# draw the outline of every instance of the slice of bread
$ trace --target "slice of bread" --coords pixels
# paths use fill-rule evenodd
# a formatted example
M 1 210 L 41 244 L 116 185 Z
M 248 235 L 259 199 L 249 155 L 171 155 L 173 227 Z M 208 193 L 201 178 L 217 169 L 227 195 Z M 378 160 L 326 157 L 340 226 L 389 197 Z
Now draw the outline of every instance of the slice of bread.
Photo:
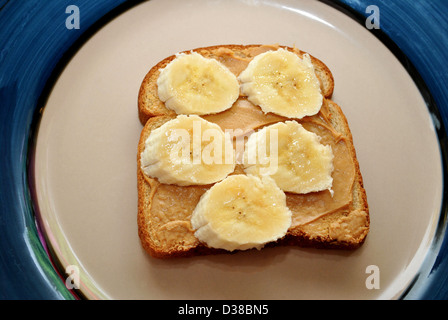
M 317 115 L 295 120 L 302 124 L 305 128 L 321 136 L 322 143 L 331 145 L 335 154 L 333 178 L 333 192 L 327 190 L 308 194 L 298 194 L 286 193 L 287 204 L 291 211 L 293 222 L 285 237 L 265 246 L 290 245 L 304 247 L 346 249 L 355 249 L 364 243 L 370 227 L 369 211 L 366 194 L 348 122 L 340 107 L 330 99 L 334 88 L 334 81 L 331 72 L 323 62 L 311 56 L 312 61 L 321 84 L 321 89 L 325 98 L 321 110 Z M 140 154 L 144 149 L 146 139 L 152 131 L 176 116 L 174 112 L 166 108 L 157 96 L 157 78 L 161 69 L 176 56 L 170 56 L 159 63 L 150 70 L 144 79 L 139 92 L 138 107 L 140 121 L 144 124 L 137 151 L 138 219 L 138 231 L 143 248 L 154 257 L 163 258 L 222 253 L 229 251 L 211 248 L 196 238 L 190 222 L 191 215 L 200 198 L 212 185 L 180 187 L 182 186 L 162 184 L 156 179 L 146 176 L 140 168 Z M 238 127 L 238 121 L 244 121 L 250 129 L 257 130 L 266 125 L 289 119 L 270 114 L 265 114 L 256 106 L 247 101 L 246 97 L 241 96 L 231 109 L 215 115 L 203 116 L 209 121 L 216 123 L 225 129 L 229 126 Z M 254 56 L 267 50 L 274 49 L 279 46 L 243 45 L 224 45 L 192 50 L 205 56 L 217 59 L 225 64 L 237 75 Z M 295 48 L 284 47 L 300 56 L 305 53 Z M 237 164 L 234 174 L 244 173 L 242 166 Z M 240 65 L 230 63 L 231 59 L 244 62 Z

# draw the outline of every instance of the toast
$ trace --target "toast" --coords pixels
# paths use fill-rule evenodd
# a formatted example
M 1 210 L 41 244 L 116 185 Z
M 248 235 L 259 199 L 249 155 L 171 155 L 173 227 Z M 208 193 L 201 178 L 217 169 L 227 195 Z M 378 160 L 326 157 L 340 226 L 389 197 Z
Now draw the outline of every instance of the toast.
M 370 228 L 370 220 L 367 198 L 348 122 L 341 109 L 331 98 L 334 90 L 334 81 L 332 73 L 323 62 L 310 55 L 311 60 L 320 83 L 323 100 L 322 107 L 318 114 L 300 119 L 295 119 L 306 129 L 320 136 L 322 143 L 331 145 L 335 154 L 333 177 L 333 189 L 304 194 L 286 193 L 286 203 L 292 214 L 292 223 L 285 236 L 264 246 L 271 247 L 282 245 L 334 249 L 356 249 L 364 243 Z M 138 97 L 138 115 L 143 127 L 137 149 L 138 231 L 142 246 L 152 257 L 163 258 L 225 253 L 230 251 L 210 247 L 196 238 L 190 221 L 192 213 L 202 196 L 212 185 L 181 186 L 161 183 L 155 178 L 148 177 L 141 169 L 141 154 L 145 147 L 145 141 L 151 132 L 177 116 L 175 112 L 167 108 L 157 95 L 157 80 L 160 70 L 176 57 L 174 55 L 166 58 L 150 69 L 142 82 Z M 242 120 L 248 129 L 257 130 L 267 125 L 287 120 L 287 118 L 269 113 L 265 114 L 255 105 L 249 102 L 245 96 L 241 95 L 230 109 L 219 113 L 202 116 L 206 120 L 216 123 L 224 129 L 235 129 Z M 226 65 L 235 75 L 239 74 L 256 55 L 280 47 L 259 45 L 223 45 L 194 49 L 193 51 L 209 58 L 214 58 Z M 295 48 L 281 46 L 301 56 L 306 53 Z M 242 166 L 237 164 L 232 174 L 244 174 Z

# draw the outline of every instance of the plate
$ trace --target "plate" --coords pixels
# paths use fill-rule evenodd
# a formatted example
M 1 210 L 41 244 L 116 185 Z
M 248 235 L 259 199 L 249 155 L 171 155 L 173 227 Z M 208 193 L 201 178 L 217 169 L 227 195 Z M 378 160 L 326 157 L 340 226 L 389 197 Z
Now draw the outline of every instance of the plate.
M 393 299 L 412 295 L 425 270 L 433 265 L 441 241 L 434 241 L 443 231 L 442 217 L 444 150 L 440 143 L 440 116 L 428 102 L 423 81 L 411 74 L 396 51 L 388 49 L 380 39 L 345 12 L 321 2 L 299 1 L 162 1 L 155 0 L 124 8 L 98 26 L 63 62 L 44 95 L 43 110 L 37 119 L 36 140 L 30 153 L 31 191 L 43 241 L 56 271 L 62 274 L 67 267 L 75 266 L 80 276 L 80 289 L 73 292 L 76 296 L 91 299 Z M 163 58 L 181 50 L 222 43 L 278 43 L 297 46 L 323 60 L 334 73 L 336 85 L 333 99 L 342 107 L 351 127 L 371 209 L 371 231 L 364 246 L 353 252 L 290 248 L 279 248 L 228 255 L 169 261 L 151 259 L 139 245 L 136 221 L 136 146 L 141 128 L 137 118 L 136 99 L 140 83 L 149 68 Z M 367 283 L 372 265 L 380 272 L 380 289 L 369 289 Z M 59 289 L 67 297 L 67 290 Z
M 49 95 L 40 124 L 36 143 L 35 174 L 37 202 L 45 235 L 63 269 L 72 265 L 78 267 L 81 280 L 80 292 L 88 298 L 135 299 L 278 299 L 393 298 L 400 295 L 413 279 L 434 234 L 440 210 L 442 188 L 440 154 L 437 137 L 423 98 L 409 75 L 392 53 L 365 29 L 343 14 L 322 3 L 302 1 L 267 2 L 217 1 L 149 1 L 134 7 L 107 24 L 84 44 L 65 67 Z M 136 147 L 142 127 L 139 123 L 136 110 L 136 98 L 140 84 L 147 71 L 160 60 L 176 52 L 221 43 L 279 43 L 299 47 L 324 61 L 334 73 L 336 87 L 333 99 L 342 106 L 352 130 L 372 213 L 370 238 L 361 249 L 353 253 L 285 248 L 242 253 L 234 256 L 218 256 L 170 261 L 161 261 L 149 258 L 140 245 L 137 232 Z M 376 266 L 381 273 L 380 290 L 366 288 L 368 266 Z M 426 185 L 423 190 L 416 185 Z

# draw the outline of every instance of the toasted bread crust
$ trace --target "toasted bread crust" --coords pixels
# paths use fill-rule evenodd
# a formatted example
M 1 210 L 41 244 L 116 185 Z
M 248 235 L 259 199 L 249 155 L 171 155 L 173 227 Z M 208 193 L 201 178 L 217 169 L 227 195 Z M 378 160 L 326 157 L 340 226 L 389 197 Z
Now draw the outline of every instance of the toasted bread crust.
M 327 118 L 333 128 L 344 136 L 355 168 L 355 177 L 352 192 L 353 200 L 348 208 L 324 215 L 311 222 L 291 228 L 284 238 L 266 245 L 266 247 L 289 246 L 352 250 L 361 246 L 364 242 L 369 231 L 370 225 L 369 211 L 367 199 L 353 141 L 348 122 L 340 107 L 333 101 L 329 99 L 334 91 L 333 77 L 325 64 L 313 57 L 313 63 L 317 65 L 322 64 L 319 68 L 326 78 L 331 83 L 326 85 L 324 103 L 328 112 Z M 175 118 L 176 114 L 164 107 L 155 94 L 154 90 L 159 68 L 166 66 L 175 56 L 170 56 L 153 67 L 143 80 L 139 93 L 139 117 L 144 125 L 138 146 L 137 161 L 138 213 L 138 231 L 142 246 L 151 256 L 158 258 L 166 258 L 228 253 L 226 250 L 210 248 L 199 242 L 185 246 L 179 245 L 167 248 L 162 245 L 155 240 L 156 230 L 151 221 L 151 212 L 152 200 L 160 184 L 156 179 L 145 176 L 140 168 L 140 154 L 144 149 L 146 139 L 152 130 L 160 126 L 168 120 Z M 331 235 L 331 226 L 344 224 L 345 220 L 361 211 L 366 218 L 359 233 L 352 237 L 340 239 Z M 194 49 L 201 54 L 204 50 L 208 52 L 224 47 L 241 52 L 248 46 L 228 45 Z

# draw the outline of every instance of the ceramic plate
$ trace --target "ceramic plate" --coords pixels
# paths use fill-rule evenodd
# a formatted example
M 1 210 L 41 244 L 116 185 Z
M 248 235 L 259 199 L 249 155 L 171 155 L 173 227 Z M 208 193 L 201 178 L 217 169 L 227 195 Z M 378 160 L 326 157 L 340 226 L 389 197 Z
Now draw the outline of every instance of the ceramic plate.
M 105 23 L 80 44 L 64 62 L 47 92 L 37 123 L 35 139 L 30 155 L 31 190 L 42 238 L 57 272 L 75 269 L 80 276 L 80 288 L 73 292 L 76 296 L 91 299 L 394 299 L 410 295 L 425 265 L 435 262 L 431 253 L 440 244 L 433 239 L 441 233 L 440 221 L 443 210 L 444 149 L 440 141 L 440 120 L 428 102 L 420 84 L 384 42 L 343 10 L 318 1 L 179 1 L 152 0 L 127 8 Z M 354 252 L 292 248 L 277 248 L 226 255 L 198 257 L 164 261 L 150 258 L 140 246 L 137 230 L 136 148 L 142 126 L 138 120 L 136 103 L 139 86 L 147 71 L 160 60 L 174 53 L 202 46 L 232 44 L 277 43 L 297 47 L 323 60 L 333 72 L 336 84 L 333 98 L 343 109 L 351 128 L 368 198 L 371 215 L 371 230 L 364 245 Z M 369 285 L 372 267 L 378 271 L 378 287 L 372 289 Z

